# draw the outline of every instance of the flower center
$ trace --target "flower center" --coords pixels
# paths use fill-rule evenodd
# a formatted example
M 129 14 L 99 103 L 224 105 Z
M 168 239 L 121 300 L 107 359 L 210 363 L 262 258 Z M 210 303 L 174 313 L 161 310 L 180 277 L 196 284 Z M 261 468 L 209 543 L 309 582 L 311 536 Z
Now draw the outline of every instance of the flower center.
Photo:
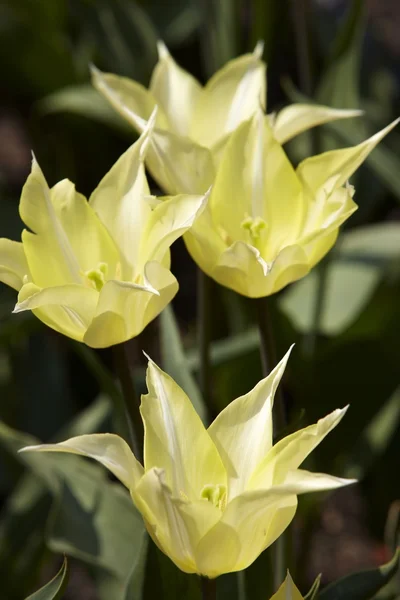
M 253 241 L 255 241 L 259 238 L 261 233 L 267 226 L 265 220 L 258 216 L 254 218 L 247 215 L 241 224 L 242 228 L 248 231 Z
M 92 269 L 84 272 L 84 275 L 90 287 L 92 287 L 99 291 L 101 290 L 105 282 L 105 278 L 107 274 L 108 270 L 108 264 L 101 262 L 103 263 L 99 263 L 96 269 Z
M 210 502 L 216 507 L 222 511 L 225 509 L 226 503 L 226 486 L 219 484 L 215 485 L 211 484 L 206 484 L 203 488 L 201 492 L 201 498 L 205 499 Z

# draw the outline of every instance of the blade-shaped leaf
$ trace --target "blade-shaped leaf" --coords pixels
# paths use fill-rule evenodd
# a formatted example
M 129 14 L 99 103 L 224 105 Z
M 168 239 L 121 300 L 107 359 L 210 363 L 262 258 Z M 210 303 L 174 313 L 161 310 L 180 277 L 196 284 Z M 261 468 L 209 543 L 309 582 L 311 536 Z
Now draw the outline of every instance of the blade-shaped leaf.
M 53 579 L 47 584 L 39 590 L 25 599 L 27 600 L 58 600 L 62 597 L 67 585 L 67 560 L 65 557 L 63 564 L 59 571 Z

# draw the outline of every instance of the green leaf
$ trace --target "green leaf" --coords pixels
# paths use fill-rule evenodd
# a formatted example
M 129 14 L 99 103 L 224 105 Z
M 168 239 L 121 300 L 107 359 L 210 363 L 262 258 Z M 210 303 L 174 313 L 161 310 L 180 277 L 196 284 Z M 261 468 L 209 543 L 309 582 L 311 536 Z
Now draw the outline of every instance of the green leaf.
M 160 316 L 160 327 L 161 349 L 163 367 L 168 374 L 181 386 L 191 400 L 196 410 L 205 423 L 207 419 L 207 412 L 197 384 L 190 370 L 182 344 L 180 337 L 179 329 L 172 306 L 168 305 L 163 311 Z
M 332 336 L 340 334 L 350 327 L 367 305 L 383 278 L 392 274 L 390 268 L 400 257 L 400 225 L 395 222 L 356 228 L 343 234 L 327 266 L 325 294 L 321 318 L 319 333 Z M 310 332 L 313 326 L 314 307 L 318 290 L 317 274 L 314 269 L 308 276 L 291 286 L 279 299 L 280 308 L 292 321 L 297 329 L 304 333 Z
M 47 584 L 39 590 L 33 594 L 29 596 L 26 600 L 58 600 L 62 597 L 67 585 L 67 560 L 65 557 L 63 564 L 61 568 L 55 577 Z
M 400 549 L 398 549 L 390 562 L 380 567 L 352 574 L 332 583 L 320 592 L 317 600 L 369 600 L 387 584 L 395 574 L 399 566 L 400 553 Z
M 131 127 L 127 123 L 95 89 L 89 84 L 82 84 L 64 87 L 43 99 L 36 104 L 35 109 L 40 117 L 63 112 L 71 113 L 91 119 L 106 125 L 120 132 L 131 139 L 135 136 Z

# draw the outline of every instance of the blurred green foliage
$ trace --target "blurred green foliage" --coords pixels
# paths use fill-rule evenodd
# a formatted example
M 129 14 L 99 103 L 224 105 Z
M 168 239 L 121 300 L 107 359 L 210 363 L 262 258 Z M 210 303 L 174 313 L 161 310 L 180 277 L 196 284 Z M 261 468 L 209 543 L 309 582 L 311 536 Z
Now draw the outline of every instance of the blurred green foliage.
M 201 79 L 234 56 L 251 49 L 263 37 L 268 68 L 268 112 L 291 100 L 305 99 L 342 108 L 364 108 L 365 118 L 333 123 L 298 137 L 286 148 L 295 163 L 310 152 L 356 143 L 400 113 L 399 88 L 400 69 L 389 43 L 377 33 L 362 1 L 341 2 L 329 9 L 321 2 L 298 2 L 309 14 L 305 41 L 312 57 L 312 91 L 305 88 L 297 61 L 296 28 L 301 26 L 293 16 L 293 2 L 266 0 L 64 0 L 3 0 L 0 6 L 0 57 L 2 68 L 0 119 L 0 235 L 18 240 L 22 226 L 18 216 L 19 191 L 29 170 L 29 151 L 33 148 L 51 184 L 64 177 L 72 178 L 81 192 L 88 193 L 132 140 L 134 135 L 89 84 L 89 64 L 147 83 L 156 60 L 156 41 L 163 38 L 179 62 Z M 18 600 L 44 584 L 43 569 L 63 553 L 84 565 L 99 599 L 199 598 L 196 577 L 183 574 L 149 542 L 143 524 L 126 493 L 97 466 L 70 456 L 16 454 L 19 448 L 39 438 L 45 441 L 78 434 L 111 429 L 109 398 L 120 392 L 114 383 L 110 354 L 79 347 L 43 326 L 30 314 L 11 315 L 16 294 L 2 286 L 0 293 L 0 496 L 0 598 Z M 350 220 L 334 249 L 314 272 L 273 298 L 272 309 L 280 356 L 293 341 L 297 342 L 284 384 L 292 421 L 311 422 L 335 408 L 351 403 L 347 417 L 313 459 L 316 470 L 361 477 L 361 492 L 367 509 L 369 533 L 382 545 L 385 517 L 391 503 L 399 497 L 400 403 L 400 134 L 396 130 L 373 154 L 354 179 L 359 210 Z M 213 285 L 213 402 L 206 408 L 196 385 L 200 359 L 194 341 L 195 298 L 194 269 L 180 241 L 173 252 L 173 269 L 181 284 L 180 294 L 159 319 L 160 347 L 151 326 L 134 344 L 137 389 L 144 390 L 144 369 L 139 348 L 150 352 L 189 394 L 204 420 L 250 389 L 260 378 L 259 343 L 252 302 Z M 255 562 L 243 578 L 240 574 L 220 578 L 219 593 L 240 600 L 269 597 L 267 572 Z M 30 598 L 56 599 L 65 578 L 65 564 L 55 579 Z M 317 496 L 300 506 L 298 522 L 307 525 L 307 516 L 321 511 L 321 498 Z M 395 561 L 368 576 L 379 589 L 395 570 Z M 370 598 L 375 590 L 359 595 L 334 595 L 332 586 L 318 593 L 317 598 Z M 317 573 L 293 572 L 300 585 L 310 585 Z M 399 587 L 378 597 L 399 597 Z M 303 543 L 301 553 L 312 559 L 310 547 Z

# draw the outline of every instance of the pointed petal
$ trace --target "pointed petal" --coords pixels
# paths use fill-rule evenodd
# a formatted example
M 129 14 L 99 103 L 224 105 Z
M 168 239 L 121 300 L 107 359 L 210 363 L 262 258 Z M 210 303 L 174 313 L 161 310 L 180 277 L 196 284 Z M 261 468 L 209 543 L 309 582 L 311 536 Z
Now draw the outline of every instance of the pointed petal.
M 246 54 L 229 62 L 210 79 L 199 99 L 192 125 L 191 136 L 201 144 L 207 147 L 211 147 L 225 135 L 233 131 L 244 121 L 250 118 L 259 107 L 265 105 L 266 85 L 265 73 L 266 69 L 265 63 L 261 60 L 262 48 L 259 44 L 252 54 Z
M 138 335 L 151 320 L 155 318 L 174 296 L 178 289 L 177 281 L 170 271 L 158 263 L 152 261 L 145 266 L 145 281 L 143 285 L 120 281 L 109 281 L 102 288 L 93 320 L 84 337 L 84 342 L 91 347 L 98 348 L 106 347 L 120 343 Z
M 399 118 L 380 131 L 365 141 L 353 147 L 326 152 L 306 159 L 297 167 L 297 173 L 305 188 L 311 196 L 318 190 L 331 178 L 335 177 L 334 183 L 334 187 L 340 187 L 345 183 L 364 161 L 377 144 L 397 125 L 400 120 Z
M 170 131 L 180 135 L 188 135 L 190 125 L 202 88 L 198 82 L 193 76 L 178 65 L 171 56 L 163 42 L 159 41 L 158 46 L 159 60 L 153 72 L 149 88 L 158 105 L 162 107 L 164 113 L 167 117 Z
M 215 577 L 223 573 L 245 569 L 253 562 L 264 549 L 273 543 L 292 521 L 297 507 L 297 498 L 293 495 L 274 496 L 263 489 L 263 491 L 246 492 L 234 498 L 227 506 L 220 521 L 202 538 L 195 552 L 196 562 L 201 573 L 211 577 Z
M 300 133 L 316 126 L 336 120 L 361 116 L 364 112 L 361 110 L 355 110 L 337 109 L 326 106 L 310 104 L 295 103 L 284 108 L 278 113 L 272 124 L 275 137 L 280 144 L 285 143 Z
M 275 393 L 284 372 L 292 348 L 291 347 L 284 357 L 268 376 L 257 384 L 249 393 L 234 400 L 221 412 L 208 429 L 210 436 L 214 442 L 223 461 L 228 474 L 229 500 L 245 490 L 247 481 L 251 474 L 272 447 L 272 409 Z
M 193 549 L 204 534 L 216 523 L 221 513 L 211 503 L 204 501 L 189 503 L 185 502 L 181 499 L 173 497 L 170 490 L 165 481 L 164 471 L 154 468 L 145 473 L 134 492 L 133 497 L 138 508 L 143 514 L 149 533 L 157 544 L 183 572 L 193 573 L 197 572 L 197 567 L 194 561 Z
M 19 209 L 21 218 L 34 234 L 24 231 L 23 238 L 24 250 L 33 280 L 40 286 L 60 285 L 70 283 L 82 283 L 79 263 L 68 238 L 58 217 L 52 201 L 52 194 L 37 161 L 33 158 L 31 172 L 24 186 L 21 197 Z
M 271 493 L 280 494 L 293 494 L 298 495 L 303 493 L 323 491 L 335 489 L 352 484 L 357 483 L 357 479 L 349 479 L 332 476 L 324 473 L 316 473 L 307 471 L 305 470 L 297 469 L 287 473 L 284 483 L 273 487 L 270 490 Z
M 129 490 L 133 489 L 143 475 L 143 467 L 134 456 L 126 442 L 120 437 L 114 434 L 93 434 L 78 436 L 57 444 L 47 444 L 25 447 L 20 451 L 49 452 L 59 452 L 70 453 L 92 458 L 102 464 L 114 474 Z
M 151 209 L 145 198 L 150 194 L 144 167 L 144 159 L 154 121 L 155 115 L 154 113 L 142 135 L 117 161 L 105 176 L 91 195 L 90 204 L 107 228 L 115 242 L 119 247 L 124 259 L 122 278 L 127 280 L 131 277 L 134 266 L 137 262 L 141 236 L 144 228 L 151 213 Z
M 27 283 L 21 289 L 18 296 L 18 301 L 13 312 L 17 313 L 26 310 L 31 310 L 40 320 L 53 329 L 76 340 L 81 341 L 94 315 L 99 295 L 95 289 L 73 284 L 42 289 L 32 283 Z
M 212 276 L 212 271 L 218 260 L 220 255 L 225 251 L 227 247 L 216 227 L 213 221 L 209 203 L 209 201 L 204 209 L 196 219 L 192 227 L 184 236 L 184 241 L 189 252 L 195 262 L 207 275 Z
M 254 471 L 249 481 L 249 489 L 253 489 L 268 488 L 272 485 L 278 485 L 284 483 L 289 471 L 293 471 L 298 468 L 305 459 L 325 437 L 340 421 L 343 417 L 348 407 L 341 409 L 337 409 L 315 424 L 298 431 L 286 437 L 278 442 L 270 451 L 265 458 Z
M 128 78 L 102 72 L 93 66 L 91 69 L 93 85 L 130 124 L 141 133 L 144 130 L 140 123 L 142 121 L 146 122 L 150 117 L 157 103 L 152 93 L 139 83 Z M 168 122 L 166 117 L 161 108 L 157 112 L 157 125 L 162 128 L 168 128 Z
M 288 571 L 285 581 L 282 584 L 277 592 L 273 596 L 270 600 L 303 600 L 303 597 L 294 583 Z
M 148 361 L 147 378 L 148 395 L 142 396 L 141 412 L 145 429 L 144 460 L 146 470 L 156 467 L 165 470 L 166 482 L 176 497 L 187 496 L 191 501 L 200 500 L 203 487 L 209 485 L 226 485 L 226 473 L 220 457 L 214 444 L 189 399 L 181 388 L 151 360 Z
M 5 238 L 0 238 L 0 281 L 19 291 L 23 284 L 24 277 L 29 275 L 29 268 L 26 259 L 22 243 L 13 241 Z
M 193 224 L 198 215 L 202 212 L 208 200 L 208 194 L 203 196 L 181 195 L 164 198 L 153 210 L 150 215 L 145 228 L 142 234 L 142 240 L 139 263 L 139 270 L 146 262 L 154 260 L 161 262 L 173 242 L 190 228 Z

